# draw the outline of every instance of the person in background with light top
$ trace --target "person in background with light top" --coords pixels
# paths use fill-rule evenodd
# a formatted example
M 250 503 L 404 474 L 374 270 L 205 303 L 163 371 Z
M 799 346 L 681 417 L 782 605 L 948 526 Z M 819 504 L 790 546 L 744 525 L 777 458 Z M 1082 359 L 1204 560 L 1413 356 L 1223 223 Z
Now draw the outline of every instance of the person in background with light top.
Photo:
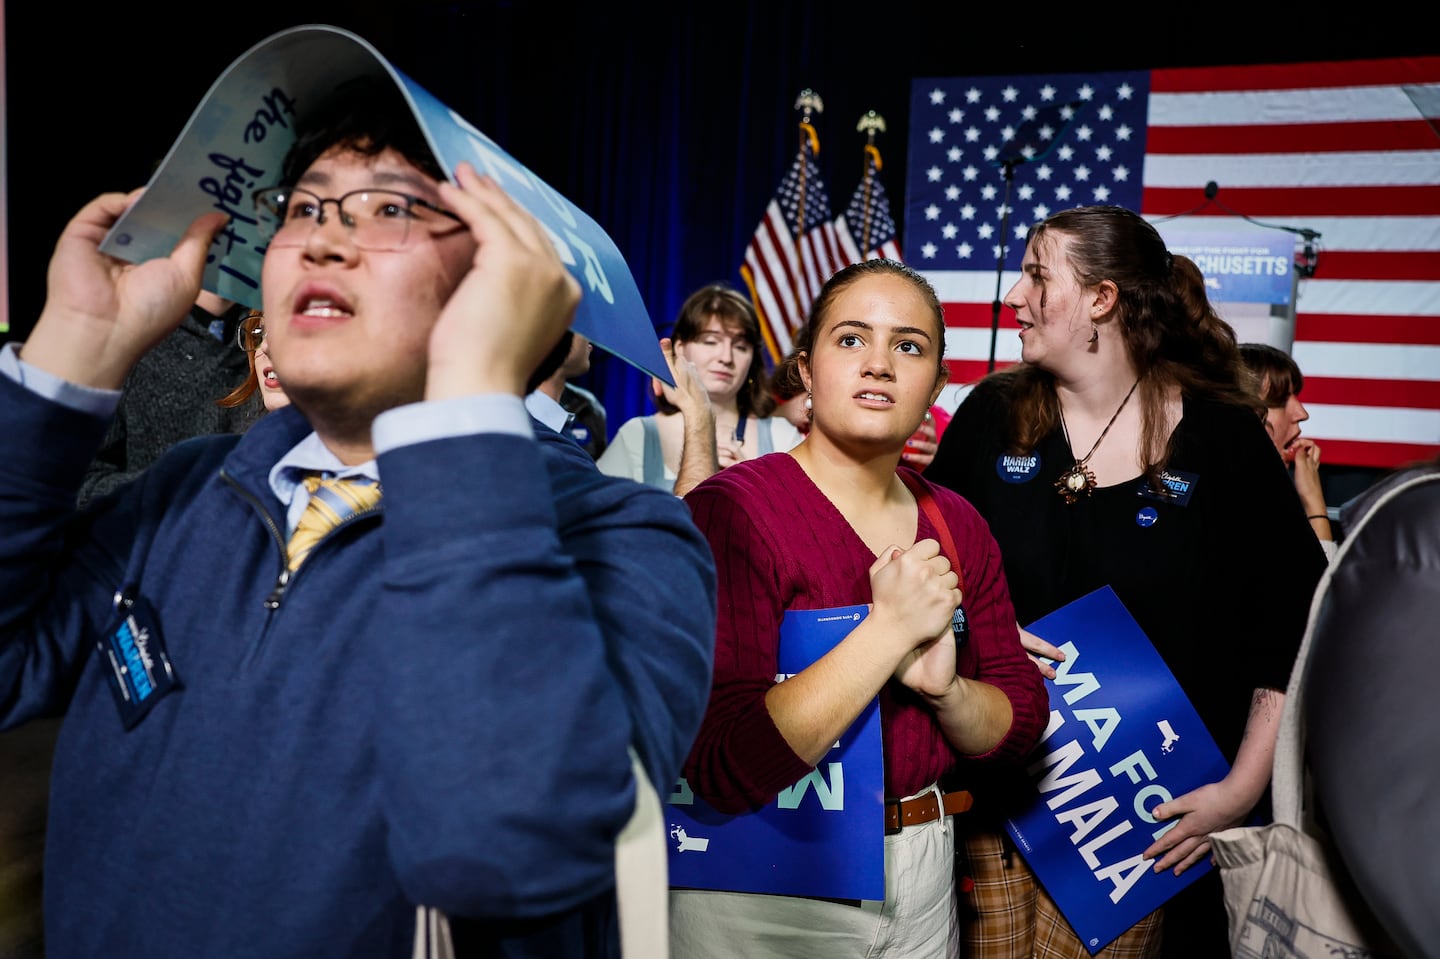
M 774 405 L 760 355 L 761 336 L 758 317 L 747 299 L 725 284 L 712 284 L 695 291 L 681 307 L 670 338 L 660 340 L 675 382 L 674 388 L 653 380 L 656 414 L 632 418 L 622 425 L 597 464 L 604 473 L 631 478 L 684 495 L 703 479 L 732 464 L 773 451 L 789 450 L 801 437 L 785 418 L 771 415 Z

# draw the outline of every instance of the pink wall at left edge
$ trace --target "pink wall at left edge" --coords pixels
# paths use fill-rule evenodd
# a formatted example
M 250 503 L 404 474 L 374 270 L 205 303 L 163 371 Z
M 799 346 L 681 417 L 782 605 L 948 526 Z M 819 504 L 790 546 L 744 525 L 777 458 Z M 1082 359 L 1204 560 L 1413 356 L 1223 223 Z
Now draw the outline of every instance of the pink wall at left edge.
M 8 193 L 6 177 L 8 162 L 6 149 L 7 143 L 7 131 L 4 119 L 7 115 L 4 66 L 5 32 L 4 0 L 0 0 L 0 334 L 9 330 L 8 281 L 8 248 L 6 235 L 8 220 Z

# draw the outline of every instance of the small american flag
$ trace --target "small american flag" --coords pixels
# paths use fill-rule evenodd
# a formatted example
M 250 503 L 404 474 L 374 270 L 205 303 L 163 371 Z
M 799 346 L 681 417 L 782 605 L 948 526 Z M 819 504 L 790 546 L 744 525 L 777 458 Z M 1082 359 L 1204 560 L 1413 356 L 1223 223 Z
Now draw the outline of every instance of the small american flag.
M 1184 213 L 1223 218 L 1237 211 L 1255 220 L 1314 231 L 1322 236 L 1315 276 L 1298 280 L 1293 354 L 1305 377 L 1302 399 L 1312 416 L 1304 431 L 1323 445 L 1325 463 L 1388 468 L 1440 453 L 1440 132 L 1440 56 L 1399 59 L 1078 74 L 914 79 L 912 86 L 904 245 L 912 264 L 930 278 L 946 307 L 951 384 L 969 384 L 986 372 L 993 345 L 997 368 L 1019 359 L 1012 312 L 1001 309 L 999 337 L 992 341 L 993 303 L 1015 282 L 1027 227 L 1055 210 L 1098 202 L 1125 206 L 1156 222 Z M 1032 153 L 1010 179 L 1004 272 L 997 270 L 1007 183 L 1004 160 L 1029 147 Z M 1205 204 L 1204 187 L 1217 181 L 1222 204 Z
M 818 137 L 810 123 L 800 122 L 800 145 L 795 161 L 782 180 L 748 246 L 740 269 L 761 319 L 762 332 L 772 363 L 780 361 L 792 350 L 794 335 L 803 327 L 810 306 L 826 280 L 849 262 L 841 247 L 825 186 L 815 160 L 819 147 Z
M 889 201 L 879 175 L 882 163 L 878 148 L 868 143 L 864 152 L 864 168 L 861 180 L 857 186 L 845 211 L 836 221 L 836 229 L 848 263 L 869 259 L 881 258 L 902 260 L 896 227 L 890 211 Z

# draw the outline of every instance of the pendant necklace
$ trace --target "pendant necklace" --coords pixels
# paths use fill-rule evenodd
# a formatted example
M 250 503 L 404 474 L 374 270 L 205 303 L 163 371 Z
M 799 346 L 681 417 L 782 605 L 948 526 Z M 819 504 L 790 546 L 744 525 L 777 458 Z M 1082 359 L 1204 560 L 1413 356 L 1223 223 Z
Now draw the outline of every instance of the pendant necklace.
M 1131 387 L 1088 453 L 1082 458 L 1076 459 L 1072 467 L 1060 475 L 1054 485 L 1067 504 L 1074 504 L 1081 495 L 1089 496 L 1097 486 L 1096 478 L 1087 465 L 1134 392 L 1139 382 L 1139 378 Z M 1073 457 L 1074 453 L 1065 421 L 1062 406 L 1060 413 L 1063 434 Z

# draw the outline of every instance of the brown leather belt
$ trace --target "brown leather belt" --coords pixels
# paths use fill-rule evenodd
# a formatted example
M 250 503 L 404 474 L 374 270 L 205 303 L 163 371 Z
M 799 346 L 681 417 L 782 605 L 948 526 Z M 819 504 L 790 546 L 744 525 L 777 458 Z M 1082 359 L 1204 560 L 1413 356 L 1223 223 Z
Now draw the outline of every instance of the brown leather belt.
M 916 825 L 936 820 L 942 816 L 950 816 L 968 811 L 973 806 L 973 798 L 967 790 L 957 790 L 943 793 L 943 802 L 937 802 L 936 793 L 931 791 L 912 799 L 887 801 L 885 831 L 887 835 L 898 833 L 903 827 Z

